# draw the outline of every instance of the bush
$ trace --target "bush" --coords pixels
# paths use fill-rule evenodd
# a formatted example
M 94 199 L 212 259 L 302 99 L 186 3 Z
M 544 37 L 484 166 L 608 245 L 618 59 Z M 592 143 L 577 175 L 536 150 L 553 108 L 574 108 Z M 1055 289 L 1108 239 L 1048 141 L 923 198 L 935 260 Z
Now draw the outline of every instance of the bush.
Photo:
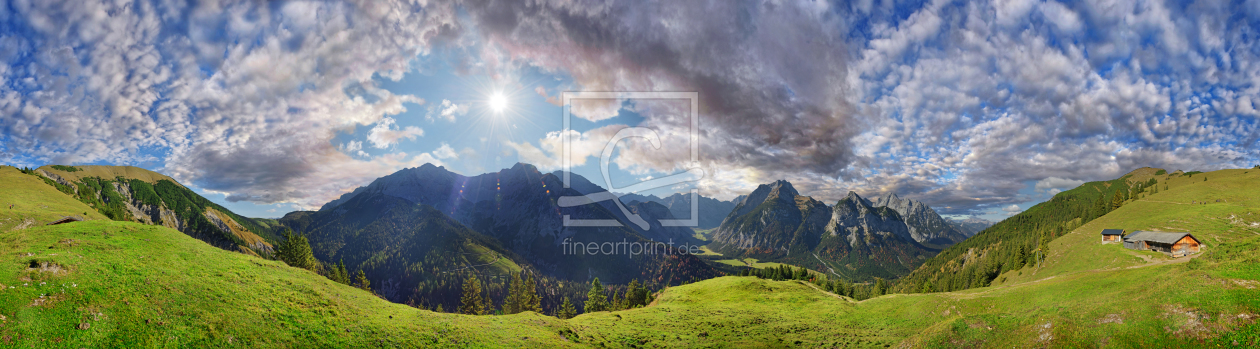
M 1187 268 L 1191 270 L 1198 270 L 1203 268 L 1206 264 L 1207 263 L 1200 258 L 1194 258 L 1196 259 L 1191 259 L 1186 265 Z

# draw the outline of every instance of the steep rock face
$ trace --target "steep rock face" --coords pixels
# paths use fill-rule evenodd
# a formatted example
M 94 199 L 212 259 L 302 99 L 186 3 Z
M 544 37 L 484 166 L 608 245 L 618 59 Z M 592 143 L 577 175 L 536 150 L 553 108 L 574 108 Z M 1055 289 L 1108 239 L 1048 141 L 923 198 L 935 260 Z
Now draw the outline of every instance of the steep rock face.
M 790 250 L 789 243 L 801 225 L 808 213 L 817 213 L 809 210 L 817 207 L 806 197 L 802 207 L 797 205 L 797 192 L 788 181 L 777 181 L 772 183 L 761 185 L 750 194 L 737 203 L 735 207 L 713 234 L 713 240 L 721 253 L 740 253 L 747 251 L 763 254 L 785 253 Z
M 789 182 L 781 181 L 762 185 L 738 202 L 734 210 L 715 231 L 710 248 L 731 257 L 783 262 L 808 267 L 850 280 L 868 280 L 873 277 L 895 278 L 906 274 L 934 252 L 916 241 L 900 214 L 892 208 L 878 206 L 854 193 L 830 206 L 806 196 L 799 196 Z
M 965 240 L 968 236 L 959 230 L 925 204 L 912 200 L 899 198 L 896 194 L 889 194 L 875 201 L 873 206 L 890 208 L 899 213 L 907 226 L 910 235 L 916 242 L 938 245 L 950 245 Z
M 897 211 L 884 206 L 873 206 L 869 200 L 862 198 L 852 191 L 845 198 L 840 200 L 833 206 L 831 218 L 826 227 L 826 232 L 844 237 L 848 241 L 850 246 L 857 246 L 895 238 L 903 242 L 916 241 L 910 228 Z

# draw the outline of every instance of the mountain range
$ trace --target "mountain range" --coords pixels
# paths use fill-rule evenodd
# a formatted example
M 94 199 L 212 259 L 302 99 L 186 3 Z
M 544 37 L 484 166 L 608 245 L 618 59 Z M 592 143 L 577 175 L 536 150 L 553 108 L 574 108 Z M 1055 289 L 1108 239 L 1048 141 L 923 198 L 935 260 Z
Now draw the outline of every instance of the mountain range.
M 443 227 L 460 231 L 466 242 L 435 251 L 488 250 L 513 262 L 558 279 L 584 282 L 597 277 L 607 283 L 625 284 L 635 279 L 652 284 L 668 284 L 716 275 L 716 271 L 694 256 L 677 253 L 679 245 L 695 240 L 687 227 L 662 227 L 657 220 L 673 218 L 669 209 L 657 202 L 638 202 L 627 205 L 624 212 L 612 201 L 569 207 L 560 204 L 564 197 L 579 197 L 605 191 L 578 175 L 572 175 L 570 189 L 565 187 L 559 174 L 539 172 L 533 165 L 517 164 L 509 169 L 468 177 L 431 164 L 401 170 L 348 193 L 314 211 L 293 212 L 280 219 L 280 224 L 310 237 L 316 258 L 327 261 L 345 261 L 350 269 L 364 269 L 373 283 L 401 283 L 404 290 L 414 290 L 412 277 L 397 272 L 419 267 L 464 268 L 475 264 L 461 259 L 418 254 L 415 258 L 371 258 L 386 245 L 355 245 L 344 242 L 375 236 L 385 239 L 413 229 L 409 214 L 395 214 L 398 207 L 424 206 L 420 211 L 437 219 L 451 218 Z M 591 254 L 577 246 L 646 245 L 661 242 L 654 254 L 610 250 Z M 599 220 L 616 223 L 617 226 L 577 226 L 564 223 L 570 220 Z M 636 225 L 628 216 L 643 217 L 644 226 Z M 414 266 L 421 257 L 434 260 L 420 266 Z M 413 295 L 399 294 L 393 299 L 402 299 Z
M 908 273 L 943 247 L 966 239 L 966 235 L 927 206 L 917 201 L 901 199 L 893 193 L 873 202 L 852 192 L 831 206 L 807 196 L 801 196 L 788 181 L 777 181 L 761 185 L 749 195 L 740 197 L 734 208 L 714 232 L 711 248 L 727 257 L 748 258 L 806 266 L 847 279 L 896 278 Z
M 698 201 L 696 208 L 698 212 L 697 223 L 697 228 L 704 229 L 709 229 L 718 227 L 726 216 L 736 205 L 734 201 L 724 201 L 695 194 Z M 626 203 L 635 201 L 660 203 L 669 209 L 673 216 L 679 219 L 691 219 L 692 201 L 693 195 L 689 193 L 676 193 L 662 199 L 654 195 L 624 194 L 620 195 L 621 200 Z
M 948 222 L 968 237 L 973 236 L 987 228 L 997 223 L 977 217 L 973 217 L 975 216 L 962 219 L 947 219 Z
M 679 193 L 666 197 L 632 194 L 613 195 L 578 174 L 571 174 L 566 188 L 563 172 L 544 173 L 528 163 L 477 176 L 463 176 L 431 163 L 385 175 L 322 206 L 318 211 L 294 211 L 279 219 L 247 219 L 209 201 L 165 175 L 133 167 L 95 166 L 44 166 L 29 173 L 112 219 L 171 227 L 220 248 L 268 257 L 287 229 L 308 237 L 314 256 L 326 266 L 342 263 L 351 271 L 363 271 L 378 294 L 394 302 L 452 306 L 458 292 L 460 271 L 472 268 L 483 274 L 504 276 L 523 271 L 540 275 L 542 282 L 581 283 L 597 277 L 609 284 L 623 284 L 635 279 L 651 285 L 667 285 L 719 275 L 713 264 L 694 255 L 679 253 L 681 247 L 703 244 L 690 227 L 663 226 L 661 219 L 691 219 L 692 195 Z M 697 229 L 714 229 L 708 246 L 728 258 L 753 258 L 805 266 L 848 280 L 893 279 L 906 274 L 941 248 L 965 239 L 981 222 L 952 223 L 926 205 L 891 194 L 872 201 L 853 193 L 831 205 L 799 194 L 788 181 L 776 181 L 728 202 L 697 195 Z M 618 244 L 658 244 L 669 253 L 645 254 L 589 254 L 575 246 Z M 581 220 L 612 222 L 603 226 L 576 226 L 565 222 Z M 564 203 L 577 197 L 577 205 Z

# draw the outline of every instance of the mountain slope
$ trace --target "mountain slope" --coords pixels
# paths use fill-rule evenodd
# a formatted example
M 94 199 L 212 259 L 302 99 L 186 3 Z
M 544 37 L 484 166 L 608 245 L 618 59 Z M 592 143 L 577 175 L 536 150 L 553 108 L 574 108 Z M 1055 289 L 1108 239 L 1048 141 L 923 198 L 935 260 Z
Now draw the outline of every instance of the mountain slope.
M 127 166 L 73 166 L 49 165 L 34 170 L 31 174 L 43 179 L 46 184 L 84 203 L 113 220 L 138 222 L 164 226 L 175 229 L 221 248 L 248 253 L 267 255 L 274 252 L 271 243 L 277 239 L 271 231 L 259 225 L 254 221 L 238 215 L 212 202 L 164 175 L 139 168 Z
M 521 346 L 570 346 L 562 336 L 567 326 L 559 320 L 532 313 L 490 317 L 476 317 L 429 312 L 385 301 L 367 292 L 339 284 L 314 273 L 257 257 L 223 251 L 165 227 L 99 220 L 27 229 L 22 232 L 0 233 L 0 243 L 13 251 L 0 256 L 0 286 L 0 346 L 27 347 L 345 347 L 394 346 L 414 347 Z
M 474 269 L 483 274 L 508 276 L 521 271 L 522 258 L 500 246 L 496 240 L 473 231 L 426 204 L 412 204 L 400 198 L 373 193 L 356 196 L 339 207 L 339 213 L 315 212 L 308 218 L 310 222 L 303 230 L 312 244 L 312 250 L 316 258 L 334 264 L 344 262 L 350 271 L 364 270 L 373 287 L 374 292 L 389 300 L 400 303 L 423 304 L 431 308 L 442 302 L 445 308 L 454 309 L 458 303 L 448 301 L 458 299 L 465 269 Z M 295 219 L 287 216 L 281 220 Z

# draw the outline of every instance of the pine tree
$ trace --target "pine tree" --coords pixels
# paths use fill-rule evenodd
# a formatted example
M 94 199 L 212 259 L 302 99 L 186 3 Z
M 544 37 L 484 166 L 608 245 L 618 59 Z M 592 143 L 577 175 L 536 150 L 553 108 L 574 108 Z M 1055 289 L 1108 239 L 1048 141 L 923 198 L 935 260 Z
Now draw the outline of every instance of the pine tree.
M 621 297 L 618 291 L 614 290 L 612 299 L 611 304 L 611 308 L 610 310 L 614 311 L 625 310 L 624 301 Z
M 519 274 L 513 273 L 509 286 L 508 294 L 504 301 L 503 308 L 503 312 L 506 314 L 515 314 L 523 311 L 523 304 L 524 300 L 523 289 L 523 282 L 521 279 Z
M 576 310 L 574 306 L 568 297 L 565 297 L 563 302 L 556 314 L 556 317 L 560 319 L 568 319 L 573 318 L 576 314 Z
M 646 290 L 641 290 L 637 279 L 633 279 L 627 287 L 625 303 L 627 309 L 644 305 L 642 292 Z
M 523 302 L 522 303 L 521 311 L 532 311 L 538 313 L 542 313 L 541 302 L 541 297 L 537 292 L 536 281 L 532 275 L 527 275 L 527 277 L 524 281 L 523 285 L 522 298 Z
M 440 303 L 435 307 L 434 311 L 440 313 L 444 313 L 443 305 Z
M 493 301 L 491 297 L 489 288 L 488 286 L 483 294 L 482 302 L 482 306 L 484 310 L 484 314 L 496 314 L 496 309 L 494 306 Z
M 276 256 L 287 264 L 294 267 L 303 269 L 314 270 L 317 263 L 313 255 L 308 239 L 304 236 L 285 228 L 285 239 L 276 246 Z
M 1121 207 L 1124 203 L 1124 199 L 1120 193 L 1121 192 L 1115 192 L 1111 201 L 1111 206 L 1108 212 L 1112 211 Z
M 481 315 L 485 314 L 485 309 L 482 302 L 481 293 L 481 287 L 479 282 L 474 275 L 469 275 L 465 280 L 463 287 L 461 296 L 460 313 L 468 315 Z
M 328 278 L 339 283 L 350 285 L 351 281 L 348 272 L 345 267 L 344 259 L 337 264 L 331 267 L 329 273 Z
M 357 274 L 356 278 L 356 282 L 358 285 L 358 287 L 364 290 L 371 291 L 370 284 L 370 280 L 368 280 L 364 271 L 360 269 Z
M 584 308 L 584 313 L 588 313 L 608 310 L 608 306 L 605 294 L 603 292 L 603 287 L 598 278 L 595 278 L 592 283 L 591 289 L 588 291 L 587 298 Z

